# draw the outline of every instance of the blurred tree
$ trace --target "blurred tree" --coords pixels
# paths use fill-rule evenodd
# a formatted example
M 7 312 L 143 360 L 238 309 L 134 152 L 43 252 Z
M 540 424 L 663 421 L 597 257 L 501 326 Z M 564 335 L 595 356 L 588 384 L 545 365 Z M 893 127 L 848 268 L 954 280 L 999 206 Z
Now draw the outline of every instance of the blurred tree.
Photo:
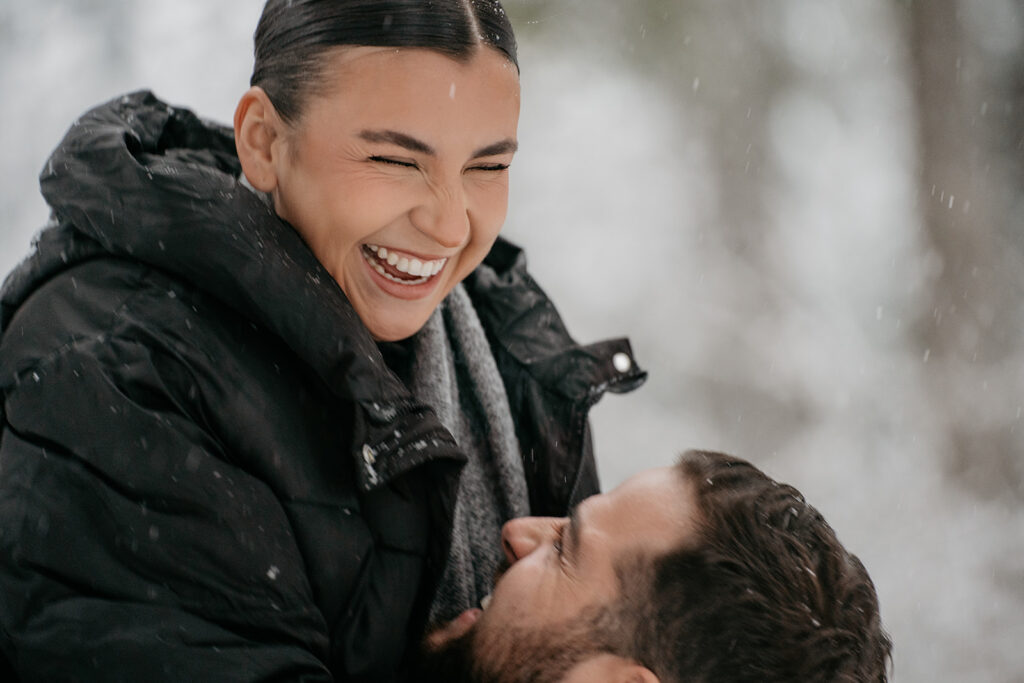
M 967 3 L 956 0 L 919 0 L 906 3 L 919 112 L 921 212 L 936 258 L 931 314 L 922 316 L 917 332 L 938 413 L 944 415 L 952 450 L 952 469 L 966 485 L 985 495 L 998 494 L 1024 498 L 1024 432 L 1019 428 L 1021 405 L 1005 398 L 1024 394 L 1024 350 L 1021 301 L 1024 288 L 1024 243 L 1020 213 L 1021 150 L 1024 146 L 1021 99 L 1024 68 L 1020 34 L 1024 10 L 1012 3 Z M 985 43 L 986 33 L 1001 28 L 1007 38 L 998 44 Z M 1005 31 L 1016 23 L 1017 39 Z

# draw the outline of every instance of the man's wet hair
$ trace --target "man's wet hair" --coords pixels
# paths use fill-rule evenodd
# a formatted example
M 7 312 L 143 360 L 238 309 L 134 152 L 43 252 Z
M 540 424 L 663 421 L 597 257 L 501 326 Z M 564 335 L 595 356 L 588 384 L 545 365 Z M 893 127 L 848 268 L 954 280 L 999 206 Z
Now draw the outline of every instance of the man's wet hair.
M 750 463 L 722 453 L 690 450 L 680 458 L 675 470 L 694 493 L 699 514 L 696 538 L 675 552 L 653 558 L 634 558 L 619 568 L 623 592 L 616 609 L 621 635 L 627 638 L 627 651 L 619 653 L 644 664 L 664 681 L 851 683 L 885 683 L 889 668 L 892 643 L 882 628 L 875 588 L 863 564 L 840 544 L 832 528 L 795 488 L 775 482 Z M 637 580 L 637 569 L 649 580 Z
M 687 493 L 695 497 L 698 518 L 677 549 L 662 555 L 630 554 L 616 563 L 621 595 L 611 605 L 593 605 L 571 621 L 534 630 L 510 629 L 504 635 L 516 646 L 509 649 L 511 660 L 493 661 L 475 647 L 472 631 L 439 652 L 425 652 L 416 680 L 424 682 L 507 683 L 526 680 L 538 683 L 558 682 L 574 665 L 597 654 L 608 653 L 640 663 L 666 683 L 881 683 L 887 682 L 892 644 L 882 627 L 875 588 L 862 563 L 839 543 L 832 528 L 795 488 L 774 481 L 750 463 L 722 453 L 689 450 L 672 469 Z

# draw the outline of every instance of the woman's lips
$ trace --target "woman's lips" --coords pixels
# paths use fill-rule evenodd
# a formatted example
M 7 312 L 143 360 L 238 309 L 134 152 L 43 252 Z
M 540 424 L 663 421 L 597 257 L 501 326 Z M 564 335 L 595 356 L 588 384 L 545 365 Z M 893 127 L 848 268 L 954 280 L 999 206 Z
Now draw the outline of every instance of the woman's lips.
M 369 265 L 380 275 L 390 281 L 403 286 L 411 286 L 424 284 L 441 272 L 449 259 L 445 258 L 429 260 L 423 260 L 393 251 L 374 245 L 362 245 L 362 254 Z
M 364 245 L 359 249 L 367 268 L 367 273 L 373 282 L 386 294 L 401 300 L 416 301 L 432 295 L 442 283 L 448 258 L 428 259 L 417 258 L 408 253 L 399 253 L 373 245 Z M 418 269 L 419 275 L 412 274 Z

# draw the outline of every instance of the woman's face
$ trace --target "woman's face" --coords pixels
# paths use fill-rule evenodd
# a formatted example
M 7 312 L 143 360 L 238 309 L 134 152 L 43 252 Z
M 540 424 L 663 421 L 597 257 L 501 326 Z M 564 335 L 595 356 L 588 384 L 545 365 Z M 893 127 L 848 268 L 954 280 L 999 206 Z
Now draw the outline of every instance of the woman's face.
M 515 150 L 520 95 L 517 69 L 497 51 L 483 47 L 468 61 L 462 63 L 430 50 L 359 47 L 338 48 L 329 58 L 327 89 L 308 99 L 300 119 L 281 137 L 275 160 L 276 186 L 272 193 L 277 213 L 292 224 L 340 286 L 373 336 L 380 341 L 406 338 L 420 329 L 443 298 L 482 261 L 499 233 L 507 210 L 508 168 Z

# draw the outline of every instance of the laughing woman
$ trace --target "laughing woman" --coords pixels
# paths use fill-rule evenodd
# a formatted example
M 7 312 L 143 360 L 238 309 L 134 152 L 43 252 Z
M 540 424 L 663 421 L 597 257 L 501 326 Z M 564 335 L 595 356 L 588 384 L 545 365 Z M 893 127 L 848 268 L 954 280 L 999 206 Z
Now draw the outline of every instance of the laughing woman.
M 515 41 L 503 9 L 493 0 L 269 0 L 256 30 L 253 85 L 239 101 L 232 131 L 141 92 L 114 99 L 77 120 L 46 166 L 40 182 L 54 219 L 2 290 L 0 376 L 3 404 L 0 449 L 0 648 L 18 679 L 28 681 L 382 681 L 398 679 L 425 627 L 451 619 L 484 598 L 501 557 L 498 539 L 502 522 L 519 514 L 558 515 L 598 488 L 586 413 L 605 390 L 628 391 L 643 380 L 623 339 L 582 347 L 569 337 L 547 298 L 525 271 L 522 253 L 497 236 L 505 218 L 510 164 L 516 149 L 519 89 Z

